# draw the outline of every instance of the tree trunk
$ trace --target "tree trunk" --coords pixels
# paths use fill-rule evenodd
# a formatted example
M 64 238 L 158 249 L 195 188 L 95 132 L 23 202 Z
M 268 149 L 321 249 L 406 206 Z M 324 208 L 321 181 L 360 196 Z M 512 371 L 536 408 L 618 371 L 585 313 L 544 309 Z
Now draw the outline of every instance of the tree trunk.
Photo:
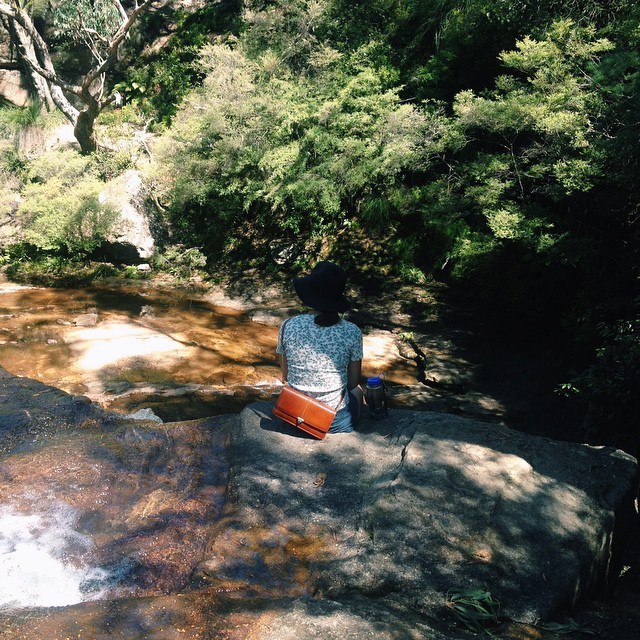
M 48 105 L 49 100 L 59 108 L 71 123 L 75 126 L 78 116 L 78 111 L 70 102 L 64 94 L 63 89 L 71 93 L 78 94 L 81 89 L 59 79 L 56 73 L 47 45 L 36 29 L 27 13 L 17 7 L 0 1 L 0 13 L 3 17 L 3 23 L 10 28 L 9 32 L 17 46 L 18 53 L 29 75 L 33 79 L 34 85 L 40 94 L 40 87 L 47 87 L 42 90 Z
M 120 0 L 113 0 L 120 15 L 121 23 L 115 34 L 108 38 L 92 32 L 90 39 L 95 44 L 100 43 L 103 52 L 92 50 L 95 65 L 84 77 L 80 86 L 65 81 L 57 73 L 47 43 L 36 28 L 30 16 L 24 9 L 22 3 L 0 0 L 0 15 L 12 28 L 12 37 L 19 45 L 19 53 L 36 85 L 38 93 L 42 95 L 47 106 L 54 104 L 59 108 L 74 126 L 74 133 L 83 154 L 92 154 L 96 149 L 95 120 L 108 100 L 103 98 L 104 80 L 105 73 L 117 59 L 118 49 L 136 19 L 155 0 L 137 0 L 129 15 Z M 86 108 L 80 112 L 67 98 L 68 94 L 75 95 Z M 94 82 L 99 82 L 98 90 L 93 94 L 91 88 Z M 35 78 L 38 74 L 41 77 L 37 85 Z
M 13 20 L 6 19 L 3 15 L 3 24 L 9 33 L 12 41 L 16 46 L 17 52 L 20 59 L 24 59 L 28 57 L 35 62 L 38 60 L 32 43 L 23 28 Z M 32 66 L 24 63 L 23 68 L 29 79 L 33 91 L 37 96 L 41 103 L 47 111 L 51 111 L 56 107 L 50 91 L 49 86 L 45 79 L 39 74 L 35 72 Z
M 74 135 L 80 146 L 82 155 L 88 155 L 96 151 L 97 147 L 97 141 L 95 133 L 95 120 L 100 112 L 90 108 L 79 113 L 74 128 Z

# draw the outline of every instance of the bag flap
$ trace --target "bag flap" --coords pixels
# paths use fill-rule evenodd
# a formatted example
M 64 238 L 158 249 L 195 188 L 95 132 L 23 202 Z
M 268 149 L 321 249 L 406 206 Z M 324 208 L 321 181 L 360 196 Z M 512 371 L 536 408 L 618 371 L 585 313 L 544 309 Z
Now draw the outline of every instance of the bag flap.
M 287 422 L 304 430 L 318 438 L 323 438 L 330 427 L 336 413 L 334 409 L 289 387 L 284 387 L 274 407 L 273 414 Z

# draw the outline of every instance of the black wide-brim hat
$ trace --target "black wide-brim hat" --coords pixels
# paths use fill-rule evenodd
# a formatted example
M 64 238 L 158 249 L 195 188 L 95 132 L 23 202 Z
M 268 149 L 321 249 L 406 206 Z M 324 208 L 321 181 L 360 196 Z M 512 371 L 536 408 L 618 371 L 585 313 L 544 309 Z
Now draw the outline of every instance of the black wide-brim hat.
M 320 261 L 308 275 L 292 279 L 297 294 L 304 304 L 318 311 L 325 312 L 345 312 L 352 306 L 345 295 L 346 274 L 342 268 L 330 261 Z

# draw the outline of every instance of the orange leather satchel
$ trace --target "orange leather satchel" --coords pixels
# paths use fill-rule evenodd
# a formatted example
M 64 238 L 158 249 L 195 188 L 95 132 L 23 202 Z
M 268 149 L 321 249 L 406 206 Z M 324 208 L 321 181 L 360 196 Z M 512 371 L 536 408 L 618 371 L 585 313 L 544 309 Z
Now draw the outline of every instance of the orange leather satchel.
M 288 386 L 284 386 L 278 398 L 272 413 L 277 417 L 319 439 L 323 439 L 329 429 L 336 414 L 336 410 Z

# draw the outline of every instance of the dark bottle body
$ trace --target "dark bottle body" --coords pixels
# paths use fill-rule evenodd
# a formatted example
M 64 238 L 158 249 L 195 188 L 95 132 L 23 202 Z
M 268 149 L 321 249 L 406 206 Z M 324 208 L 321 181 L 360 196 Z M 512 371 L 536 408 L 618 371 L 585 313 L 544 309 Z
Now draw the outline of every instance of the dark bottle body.
M 372 377 L 367 380 L 365 388 L 365 397 L 366 403 L 369 409 L 370 416 L 375 419 L 380 418 L 386 418 L 388 415 L 388 410 L 385 387 L 381 378 L 379 377 Z

